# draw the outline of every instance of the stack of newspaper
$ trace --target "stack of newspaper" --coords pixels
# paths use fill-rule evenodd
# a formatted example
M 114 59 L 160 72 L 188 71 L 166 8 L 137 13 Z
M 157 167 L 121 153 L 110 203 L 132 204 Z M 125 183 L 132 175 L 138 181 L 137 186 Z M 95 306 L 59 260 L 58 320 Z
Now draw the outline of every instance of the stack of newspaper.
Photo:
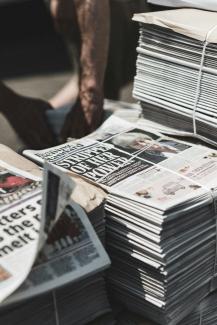
M 59 325 L 86 324 L 92 321 L 106 313 L 110 312 L 110 306 L 109 306 L 105 289 L 105 282 L 102 276 L 92 276 L 91 279 L 82 280 L 72 285 L 69 279 L 69 284 L 64 287 L 48 293 L 29 299 L 25 302 L 19 302 L 10 306 L 3 308 L 0 314 L 0 319 L 2 324 L 13 325 L 36 325 L 40 324 L 45 325 Z
M 207 325 L 217 324 L 217 307 L 216 303 L 217 299 L 217 293 L 215 290 L 215 292 L 206 297 L 191 314 L 182 321 L 180 325 L 192 325 L 196 324 Z
M 110 287 L 117 298 L 131 309 L 139 311 L 149 318 L 162 324 L 173 325 L 177 324 L 194 310 L 197 304 L 215 288 L 216 258 L 216 208 L 217 170 L 217 151 L 204 147 L 176 140 L 162 135 L 147 128 L 142 128 L 138 125 L 129 123 L 113 116 L 96 132 L 90 136 L 61 146 L 40 151 L 25 151 L 28 157 L 42 164 L 45 160 L 68 172 L 75 173 L 90 181 L 95 183 L 109 191 L 106 203 L 107 219 L 107 247 L 113 262 L 110 274 Z
M 178 325 L 213 325 L 217 324 L 217 307 L 216 303 L 217 297 L 217 293 L 215 290 L 215 292 L 211 294 L 202 300 L 202 301 L 194 310 L 191 314 L 181 321 Z M 152 322 L 149 320 L 147 320 L 135 313 L 136 312 L 134 309 L 134 313 L 130 312 L 126 310 L 122 310 L 120 314 L 118 316 L 118 324 L 121 325 L 139 325 L 143 324 L 148 325 L 156 325 L 158 324 Z
M 82 190 L 81 185 L 50 165 L 45 166 L 43 181 L 43 196 L 41 192 L 40 176 L 33 176 L 40 173 L 38 167 L 1 146 L 0 151 L 5 161 L 0 161 L 0 298 L 0 323 L 14 325 L 63 324 L 84 324 L 111 310 L 107 298 L 102 271 L 109 266 L 109 259 L 93 228 L 103 239 L 105 230 L 103 211 L 101 205 L 93 211 L 92 206 L 96 207 L 101 203 L 103 198 L 98 190 L 93 191 L 93 187 L 86 185 L 84 191 L 91 193 L 85 199 L 85 206 L 90 213 L 88 218 L 84 210 L 73 200 Z M 9 165 L 8 162 L 16 162 L 14 166 Z M 17 168 L 22 166 L 22 170 Z
M 213 143 L 217 142 L 217 113 L 216 104 L 217 96 L 216 92 L 217 76 L 217 63 L 216 59 L 217 51 L 217 13 L 192 9 L 179 9 L 175 10 L 134 15 L 134 20 L 140 23 L 140 35 L 138 48 L 137 71 L 134 86 L 134 97 L 140 101 L 146 118 L 156 122 L 160 122 L 167 127 L 171 127 L 181 131 L 187 131 L 202 138 L 206 138 Z

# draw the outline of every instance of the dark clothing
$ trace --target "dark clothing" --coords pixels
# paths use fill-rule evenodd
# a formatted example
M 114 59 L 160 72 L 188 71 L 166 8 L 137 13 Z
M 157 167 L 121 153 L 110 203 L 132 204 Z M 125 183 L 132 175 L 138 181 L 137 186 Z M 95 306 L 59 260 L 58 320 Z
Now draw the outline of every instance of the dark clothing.
M 110 0 L 111 20 L 110 45 L 108 61 L 105 79 L 105 97 L 111 99 L 118 99 L 121 87 L 133 80 L 136 72 L 136 50 L 138 39 L 138 23 L 132 21 L 132 18 L 135 13 L 154 11 L 165 9 L 165 7 L 154 6 L 146 3 L 146 0 Z

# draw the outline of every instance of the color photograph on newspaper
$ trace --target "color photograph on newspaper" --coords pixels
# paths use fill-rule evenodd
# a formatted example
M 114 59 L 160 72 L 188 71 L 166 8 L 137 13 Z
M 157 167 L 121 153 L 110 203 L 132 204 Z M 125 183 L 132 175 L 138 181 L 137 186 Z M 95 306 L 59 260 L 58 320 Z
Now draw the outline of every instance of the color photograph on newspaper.
M 7 280 L 12 277 L 12 275 L 8 270 L 7 272 L 6 268 L 0 265 L 0 283 Z
M 30 178 L 20 175 L 17 173 L 11 170 L 9 170 L 3 167 L 1 167 L 1 161 L 0 164 L 0 208 L 5 205 L 11 204 L 23 198 L 27 195 L 35 190 L 40 189 L 41 183 Z

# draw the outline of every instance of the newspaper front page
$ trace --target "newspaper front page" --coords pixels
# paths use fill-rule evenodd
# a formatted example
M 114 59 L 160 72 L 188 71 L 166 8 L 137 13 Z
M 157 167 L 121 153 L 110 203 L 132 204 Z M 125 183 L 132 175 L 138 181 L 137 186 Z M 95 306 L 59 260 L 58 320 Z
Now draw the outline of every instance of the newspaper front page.
M 29 273 L 35 260 L 38 250 L 40 239 L 42 235 L 41 205 L 41 183 L 39 179 L 29 174 L 16 169 L 0 160 L 0 303 L 17 289 L 25 279 Z
M 108 256 L 93 228 L 84 210 L 77 204 L 71 200 L 71 195 L 75 185 L 72 179 L 53 166 L 46 164 L 44 171 L 44 184 L 43 197 L 42 216 L 46 221 L 49 226 L 47 239 L 28 277 L 19 290 L 12 295 L 5 304 L 16 302 L 55 289 L 68 283 L 72 283 L 102 271 L 110 265 L 110 261 Z
M 144 126 L 128 123 L 116 117 L 111 117 L 99 130 L 89 137 L 76 141 L 77 144 L 81 141 L 83 148 L 69 155 L 62 154 L 60 159 L 56 159 L 51 153 L 58 149 L 52 148 L 42 152 L 38 151 L 26 151 L 25 154 L 30 158 L 41 163 L 43 159 L 55 165 L 59 168 L 66 171 L 75 173 L 117 194 L 123 195 L 137 201 L 158 208 L 160 203 L 161 210 L 165 210 L 186 201 L 192 200 L 208 193 L 211 188 L 213 177 L 215 174 L 215 159 L 216 152 L 198 145 L 194 145 L 165 136 Z M 192 167 L 196 164 L 195 169 L 192 173 L 183 173 L 182 166 L 186 163 L 190 163 Z M 197 172 L 202 168 L 206 168 L 206 177 L 203 181 Z M 189 157 L 195 157 L 196 153 L 200 158 L 194 164 L 193 159 L 189 162 Z M 74 146 L 74 142 L 69 142 L 65 146 Z M 181 165 L 176 168 L 176 164 Z M 211 174 L 208 172 L 212 170 Z

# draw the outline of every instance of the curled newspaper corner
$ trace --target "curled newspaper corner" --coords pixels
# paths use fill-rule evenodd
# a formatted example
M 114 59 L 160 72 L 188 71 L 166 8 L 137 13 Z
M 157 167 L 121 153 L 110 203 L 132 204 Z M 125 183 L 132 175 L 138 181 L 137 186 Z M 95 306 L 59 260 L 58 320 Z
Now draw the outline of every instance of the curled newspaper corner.
M 49 233 L 63 212 L 66 206 L 69 202 L 73 191 L 76 186 L 72 179 L 65 174 L 61 172 L 56 168 L 49 163 L 45 162 L 44 166 L 43 179 L 43 189 L 44 187 L 43 196 L 42 215 L 45 216 L 47 233 Z
M 71 200 L 72 192 L 76 185 L 69 176 L 57 168 L 47 163 L 46 162 L 44 173 L 43 203 L 42 206 L 42 217 L 45 221 L 45 226 L 47 238 L 45 244 L 41 250 L 29 276 L 20 288 L 7 300 L 5 304 L 11 304 L 55 289 L 69 283 L 72 283 L 100 272 L 110 265 L 110 260 L 103 246 L 95 232 L 84 210 L 78 204 Z
M 9 165 L 0 160 L 0 303 L 14 292 L 23 282 L 26 278 L 30 271 L 38 253 L 38 246 L 43 233 L 43 222 L 41 218 L 41 184 L 38 178 L 34 177 L 30 174 L 22 171 Z

